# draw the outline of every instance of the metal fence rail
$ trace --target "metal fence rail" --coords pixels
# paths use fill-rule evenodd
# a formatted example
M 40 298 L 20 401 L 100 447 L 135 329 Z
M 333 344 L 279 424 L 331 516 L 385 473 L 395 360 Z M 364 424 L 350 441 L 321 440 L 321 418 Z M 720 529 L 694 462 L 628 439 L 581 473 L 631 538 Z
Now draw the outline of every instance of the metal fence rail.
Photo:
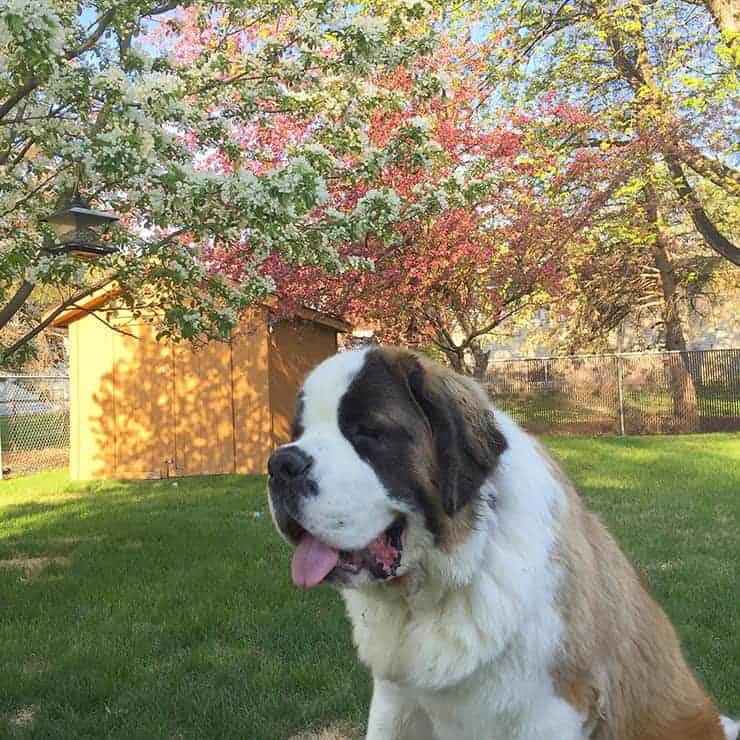
M 494 361 L 489 367 L 485 383 L 496 404 L 532 432 L 555 434 L 633 434 L 732 431 L 740 431 L 740 349 L 555 357 Z
M 0 468 L 3 477 L 14 476 L 43 469 L 69 465 L 69 379 L 64 376 L 0 376 Z

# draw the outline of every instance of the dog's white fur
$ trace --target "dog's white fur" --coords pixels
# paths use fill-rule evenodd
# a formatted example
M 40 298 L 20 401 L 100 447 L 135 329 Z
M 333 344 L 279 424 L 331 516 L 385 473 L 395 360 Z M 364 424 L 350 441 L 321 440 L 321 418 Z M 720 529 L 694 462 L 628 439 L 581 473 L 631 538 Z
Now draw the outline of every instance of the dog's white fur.
M 493 474 L 484 482 L 474 531 L 449 551 L 434 547 L 418 515 L 408 509 L 408 539 L 403 553 L 402 572 L 409 572 L 412 587 L 401 591 L 360 575 L 356 589 L 342 590 L 360 657 L 372 670 L 374 689 L 368 724 L 368 740 L 588 740 L 595 720 L 580 714 L 556 692 L 551 669 L 562 649 L 563 620 L 555 602 L 562 575 L 553 554 L 560 520 L 569 502 L 561 483 L 534 441 L 503 413 L 490 409 L 508 444 Z M 338 549 L 359 549 L 389 526 L 403 505 L 391 499 L 372 468 L 359 457 L 338 427 L 338 407 L 344 392 L 364 363 L 364 351 L 341 354 L 321 364 L 304 383 L 303 420 L 306 432 L 298 439 L 301 448 L 312 456 L 319 493 L 305 502 L 303 525 L 317 537 Z M 723 725 L 729 739 L 738 735 L 728 719 Z M 346 493 L 362 489 L 360 498 Z
M 321 495 L 308 498 L 303 505 L 303 526 L 324 542 L 340 550 L 359 550 L 390 525 L 395 517 L 387 492 L 372 468 L 356 454 L 351 444 L 339 429 L 337 410 L 342 396 L 364 362 L 364 352 L 347 352 L 333 357 L 308 376 L 303 387 L 304 394 L 303 419 L 305 430 L 299 441 L 300 448 L 314 459 L 312 475 Z M 353 491 L 362 491 L 362 497 L 346 495 Z
M 720 719 L 723 729 L 727 737 L 727 740 L 738 740 L 740 737 L 740 722 L 723 716 Z

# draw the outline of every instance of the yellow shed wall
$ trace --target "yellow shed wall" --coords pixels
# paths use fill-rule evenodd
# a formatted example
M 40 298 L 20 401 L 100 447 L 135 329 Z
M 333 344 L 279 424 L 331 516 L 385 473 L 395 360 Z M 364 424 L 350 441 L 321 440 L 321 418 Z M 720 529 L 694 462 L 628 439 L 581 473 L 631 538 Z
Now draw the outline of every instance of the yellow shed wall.
M 174 412 L 173 348 L 170 342 L 156 342 L 153 326 L 143 323 L 132 323 L 119 316 L 114 321 L 126 334 L 109 331 L 113 338 L 113 385 L 112 392 L 115 415 L 113 427 L 113 445 L 115 452 L 115 478 L 151 478 L 168 477 L 174 456 Z M 99 446 L 107 444 L 107 435 L 100 435 Z
M 301 320 L 278 322 L 270 335 L 270 392 L 272 416 L 273 445 L 277 446 L 290 441 L 290 428 L 295 409 L 298 391 L 305 377 L 312 368 L 337 351 L 337 334 L 335 330 L 320 324 Z
M 272 422 L 270 408 L 269 367 L 269 344 L 267 326 L 267 311 L 259 309 L 255 311 L 236 331 L 232 339 L 232 384 L 235 442 L 235 464 L 237 473 L 259 473 L 266 472 L 267 459 L 272 449 Z
M 194 351 L 189 344 L 181 343 L 174 345 L 175 449 L 175 475 L 193 475 L 227 473 L 235 473 L 231 367 L 231 349 L 228 343 L 214 341 Z
M 113 357 L 112 334 L 108 328 L 91 316 L 81 319 L 70 326 L 70 473 L 72 480 L 99 478 L 113 475 L 115 470 L 114 449 L 112 442 L 100 444 L 99 440 L 113 434 L 115 414 L 112 395 L 113 381 Z
M 107 318 L 128 334 L 116 333 L 93 316 L 83 317 L 70 324 L 71 437 L 70 474 L 73 479 L 161 477 L 221 473 L 263 473 L 275 440 L 284 441 L 292 416 L 296 393 L 303 376 L 312 366 L 336 350 L 335 330 L 301 321 L 297 332 L 287 324 L 280 324 L 268 335 L 266 310 L 258 309 L 243 322 L 229 343 L 214 342 L 195 350 L 188 345 L 156 341 L 153 328 L 145 323 L 135 323 L 120 312 Z

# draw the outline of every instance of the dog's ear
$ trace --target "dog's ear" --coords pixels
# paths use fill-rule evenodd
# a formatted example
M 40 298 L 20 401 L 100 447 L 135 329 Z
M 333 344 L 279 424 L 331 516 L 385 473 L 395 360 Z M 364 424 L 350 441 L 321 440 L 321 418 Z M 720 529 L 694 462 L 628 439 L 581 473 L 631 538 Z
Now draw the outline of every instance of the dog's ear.
M 423 361 L 410 353 L 400 362 L 411 395 L 428 421 L 434 442 L 443 509 L 450 518 L 473 499 L 483 482 L 493 470 L 500 455 L 507 448 L 506 440 L 496 426 L 490 404 L 484 391 L 476 382 L 445 368 Z

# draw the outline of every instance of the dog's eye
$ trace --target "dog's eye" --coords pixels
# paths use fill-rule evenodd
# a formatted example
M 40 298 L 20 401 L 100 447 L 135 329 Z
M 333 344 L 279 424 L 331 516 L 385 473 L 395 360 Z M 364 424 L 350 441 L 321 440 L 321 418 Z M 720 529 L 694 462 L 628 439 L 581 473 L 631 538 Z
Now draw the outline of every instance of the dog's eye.
M 376 441 L 381 440 L 384 435 L 382 430 L 364 425 L 358 425 L 355 429 L 355 437 L 358 438 Z

